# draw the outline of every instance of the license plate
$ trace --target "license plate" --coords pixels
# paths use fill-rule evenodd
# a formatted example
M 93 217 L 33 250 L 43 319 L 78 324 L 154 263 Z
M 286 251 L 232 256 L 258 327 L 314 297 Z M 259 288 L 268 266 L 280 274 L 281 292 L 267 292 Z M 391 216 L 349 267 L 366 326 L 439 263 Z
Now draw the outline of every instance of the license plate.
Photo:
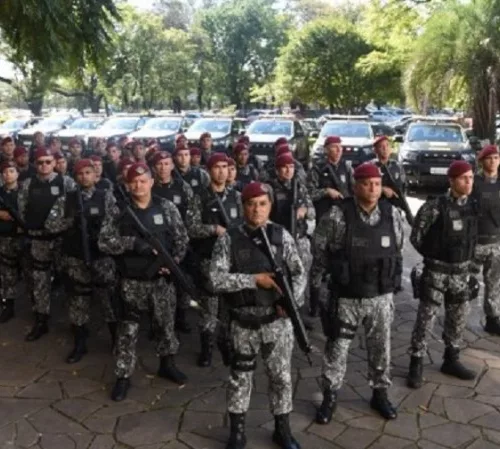
M 269 159 L 270 158 L 266 155 L 257 155 L 258 158 L 263 161 L 268 161 Z
M 63 144 L 62 147 L 62 149 L 67 150 L 69 147 L 69 145 L 65 144 Z
M 28 146 L 32 143 L 29 141 L 23 141 L 23 145 Z
M 430 170 L 430 174 L 439 175 L 446 175 L 448 171 L 448 168 L 446 167 L 431 167 Z

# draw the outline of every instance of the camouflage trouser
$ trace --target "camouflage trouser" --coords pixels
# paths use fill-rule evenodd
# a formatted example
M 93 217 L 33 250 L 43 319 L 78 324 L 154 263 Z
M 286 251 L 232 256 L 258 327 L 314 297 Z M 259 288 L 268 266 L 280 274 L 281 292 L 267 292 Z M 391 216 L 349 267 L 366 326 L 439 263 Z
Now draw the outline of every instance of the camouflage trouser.
M 251 396 L 253 372 L 255 368 L 257 354 L 261 352 L 265 369 L 269 379 L 269 392 L 270 410 L 273 415 L 286 414 L 292 412 L 292 392 L 291 361 L 294 339 L 293 329 L 289 319 L 279 319 L 271 323 L 264 325 L 258 330 L 245 329 L 236 322 L 232 320 L 230 334 L 233 353 L 233 362 L 231 367 L 227 393 L 227 405 L 229 413 L 244 413 L 248 410 Z
M 20 237 L 0 236 L 0 299 L 9 299 L 14 300 L 17 296 L 17 285 L 20 277 L 21 255 L 22 241 Z
M 113 308 L 112 297 L 115 287 L 114 283 L 116 273 L 114 260 L 110 257 L 103 257 L 93 261 L 92 273 L 82 260 L 71 257 L 63 257 L 63 264 L 66 276 L 66 292 L 68 296 L 69 306 L 69 315 L 70 323 L 77 326 L 81 326 L 89 322 L 90 316 L 91 301 L 94 297 L 100 301 L 102 313 L 105 322 L 114 322 L 117 320 L 115 311 Z
M 203 293 L 201 295 L 199 299 L 203 308 L 200 319 L 199 326 L 201 332 L 209 332 L 213 334 L 215 333 L 217 326 L 217 319 L 219 315 L 219 296 L 209 294 L 209 286 L 207 285 L 207 290 Z M 209 274 L 209 270 L 210 260 L 203 260 L 201 266 L 201 270 L 204 277 L 208 280 Z
M 179 343 L 174 331 L 174 316 L 176 304 L 176 293 L 174 285 L 163 277 L 150 281 L 143 281 L 127 279 L 121 279 L 121 299 L 123 303 L 123 320 L 119 323 L 117 343 L 115 348 L 116 354 L 116 367 L 115 372 L 118 377 L 130 377 L 133 373 L 137 358 L 136 351 L 139 329 L 139 324 L 142 313 L 146 311 L 152 311 L 153 323 L 155 328 L 156 352 L 159 357 L 177 354 Z
M 53 271 L 61 267 L 61 246 L 62 241 L 61 237 L 49 240 L 31 239 L 28 267 L 26 273 L 27 289 L 32 293 L 33 311 L 43 314 L 50 314 L 51 287 Z
M 329 338 L 326 343 L 322 369 L 323 389 L 330 389 L 337 390 L 341 387 L 346 371 L 349 348 L 359 326 L 363 325 L 365 330 L 366 344 L 368 356 L 368 380 L 372 388 L 387 388 L 391 383 L 390 376 L 391 344 L 391 324 L 393 320 L 393 294 L 389 293 L 378 297 L 361 299 L 339 298 L 336 310 L 336 319 L 340 328 L 338 337 L 334 339 Z
M 412 335 L 410 353 L 414 356 L 421 357 L 425 356 L 427 350 L 426 335 L 432 328 L 436 316 L 443 302 L 445 309 L 445 316 L 443 333 L 442 337 L 447 347 L 459 348 L 469 309 L 468 292 L 469 273 L 457 274 L 450 275 L 424 269 L 421 281 L 421 298 Z
M 311 267 L 313 259 L 312 260 L 311 246 L 310 241 L 308 237 L 304 237 L 297 239 L 296 243 L 300 258 L 304 267 L 306 273 L 308 277 L 308 286 L 309 284 L 309 274 Z M 302 303 L 306 303 L 306 301 L 309 297 L 309 290 L 307 286 L 302 297 L 299 302 Z
M 483 306 L 485 315 L 488 317 L 500 317 L 500 245 L 498 242 L 497 244 L 477 245 L 475 251 L 475 259 L 474 261 L 480 272 L 482 267 L 485 287 L 484 292 L 484 301 Z

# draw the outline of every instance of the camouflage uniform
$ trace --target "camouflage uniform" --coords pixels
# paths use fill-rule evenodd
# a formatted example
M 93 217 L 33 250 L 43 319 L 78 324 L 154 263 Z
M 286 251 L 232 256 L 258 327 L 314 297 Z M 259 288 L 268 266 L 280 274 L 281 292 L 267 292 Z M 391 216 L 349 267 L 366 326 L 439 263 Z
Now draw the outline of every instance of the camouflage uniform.
M 162 357 L 175 354 L 178 349 L 178 341 L 174 332 L 174 315 L 176 304 L 176 294 L 174 284 L 161 275 L 148 280 L 130 278 L 121 273 L 120 297 L 122 301 L 123 317 L 118 330 L 118 338 L 115 350 L 117 357 L 115 372 L 118 378 L 129 378 L 133 373 L 136 361 L 136 345 L 138 337 L 140 319 L 142 312 L 152 310 L 155 328 L 156 348 L 158 356 Z M 107 218 L 102 226 L 99 238 L 99 247 L 101 251 L 118 257 L 118 264 L 120 268 L 120 259 L 124 258 L 126 254 L 135 253 L 134 246 L 137 242 L 137 237 L 122 234 L 120 226 L 123 222 L 124 215 L 115 213 Z M 158 199 L 157 207 L 162 209 L 161 224 L 165 223 L 168 227 L 172 243 L 171 255 L 177 260 L 182 260 L 186 253 L 188 242 L 188 235 L 181 217 L 175 205 L 166 199 Z M 149 208 L 153 207 L 153 201 Z
M 389 292 L 373 297 L 343 297 L 341 293 L 335 300 L 336 292 L 331 292 L 328 322 L 328 326 L 335 327 L 332 333 L 326 331 L 328 338 L 325 349 L 322 373 L 324 390 L 338 390 L 342 384 L 347 366 L 348 351 L 352 340 L 359 326 L 363 325 L 365 329 L 369 370 L 368 377 L 370 385 L 375 389 L 386 389 L 390 384 L 390 345 L 391 325 L 393 318 L 393 293 Z M 346 220 L 343 210 L 338 206 L 333 206 L 327 214 L 320 220 L 314 238 L 314 253 L 318 263 L 323 270 L 331 270 L 332 255 L 344 249 L 346 244 L 346 235 L 349 231 L 346 227 Z M 401 252 L 404 240 L 403 231 L 403 220 L 399 210 L 394 207 L 389 206 L 392 217 L 392 223 L 396 249 Z M 369 214 L 360 208 L 353 199 L 358 217 L 364 223 L 372 227 L 378 226 L 382 219 L 381 203 Z M 395 284 L 401 281 L 396 278 L 402 274 L 395 272 Z
M 289 319 L 275 318 L 271 323 L 261 325 L 256 329 L 251 329 L 241 323 L 236 319 L 232 319 L 230 327 L 230 339 L 234 355 L 228 385 L 228 413 L 244 413 L 248 410 L 252 387 L 253 372 L 256 362 L 256 357 L 260 351 L 270 382 L 270 410 L 275 415 L 288 414 L 292 409 L 292 394 L 291 361 L 294 338 L 292 325 Z M 215 291 L 226 294 L 245 290 L 258 291 L 253 274 L 233 272 L 232 252 L 231 248 L 232 240 L 229 233 L 225 233 L 216 242 L 210 267 L 210 279 Z M 294 242 L 290 234 L 283 229 L 282 246 L 282 260 L 290 272 L 294 297 L 302 298 L 306 283 L 306 275 Z M 255 317 L 263 317 L 275 314 L 274 307 L 243 306 L 236 309 L 238 313 Z M 245 226 L 239 226 L 238 231 L 248 236 Z M 228 299 L 228 307 L 231 313 L 235 311 Z M 276 245 L 272 245 L 275 255 L 278 250 Z M 262 267 L 262 271 L 267 271 L 267 267 Z M 299 299 L 298 306 L 302 305 Z
M 475 256 L 474 261 L 479 272 L 482 268 L 484 279 L 485 288 L 484 289 L 484 298 L 483 307 L 486 317 L 491 317 L 500 318 L 500 243 L 479 245 L 478 243 L 475 250 Z
M 275 164 L 274 160 L 270 160 L 266 165 L 259 173 L 259 181 L 267 183 L 274 179 L 277 177 L 276 172 Z M 303 166 L 299 161 L 295 159 L 295 174 L 300 182 L 301 183 L 305 184 L 307 176 Z
M 259 177 L 259 172 L 254 166 L 249 163 L 242 167 L 237 167 L 237 174 L 236 179 L 240 184 L 241 189 L 247 184 L 253 181 L 257 181 Z

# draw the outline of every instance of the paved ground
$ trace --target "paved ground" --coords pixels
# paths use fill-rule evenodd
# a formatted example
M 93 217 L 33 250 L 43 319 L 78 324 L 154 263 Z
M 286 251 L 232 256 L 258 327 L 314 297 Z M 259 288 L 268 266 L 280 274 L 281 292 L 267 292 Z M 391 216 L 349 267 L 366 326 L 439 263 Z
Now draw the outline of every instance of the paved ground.
M 183 389 L 155 376 L 157 362 L 152 348 L 143 332 L 139 348 L 141 356 L 128 400 L 117 405 L 108 398 L 113 379 L 113 366 L 106 327 L 96 326 L 91 335 L 89 355 L 79 364 L 69 366 L 63 361 L 71 346 L 71 338 L 64 320 L 64 307 L 60 298 L 50 334 L 36 343 L 25 343 L 23 338 L 31 323 L 29 308 L 25 301 L 15 320 L 0 328 L 0 448 L 73 449 L 215 449 L 224 448 L 228 432 L 225 410 L 225 383 L 228 373 L 217 354 L 213 369 L 200 369 L 194 365 L 198 348 L 198 335 L 181 336 L 182 346 L 178 364 L 189 375 L 189 382 Z M 333 421 L 327 427 L 313 424 L 315 409 L 321 399 L 318 381 L 320 371 L 320 356 L 313 356 L 314 365 L 311 369 L 299 352 L 294 358 L 295 411 L 291 417 L 294 433 L 304 449 L 396 449 L 411 448 L 429 449 L 452 448 L 487 449 L 500 448 L 500 337 L 490 337 L 482 330 L 480 302 L 474 303 L 464 344 L 463 359 L 479 371 L 475 382 L 459 381 L 440 374 L 439 369 L 443 348 L 439 322 L 435 327 L 425 371 L 426 383 L 418 392 L 405 387 L 404 379 L 409 359 L 407 351 L 417 303 L 410 298 L 410 288 L 406 277 L 404 291 L 396 299 L 396 317 L 393 327 L 393 385 L 390 396 L 399 407 L 399 419 L 386 423 L 370 410 L 368 403 L 371 393 L 366 381 L 366 356 L 361 338 L 355 339 L 351 353 L 346 383 L 340 394 L 340 405 Z M 266 378 L 260 366 L 256 373 L 251 409 L 247 417 L 249 449 L 265 449 L 275 447 L 270 441 L 274 421 L 268 410 Z M 410 249 L 407 253 L 405 273 L 407 277 L 416 257 Z M 324 339 L 319 332 L 311 335 L 315 344 L 322 348 Z M 411 207 L 417 207 L 420 201 L 414 200 Z

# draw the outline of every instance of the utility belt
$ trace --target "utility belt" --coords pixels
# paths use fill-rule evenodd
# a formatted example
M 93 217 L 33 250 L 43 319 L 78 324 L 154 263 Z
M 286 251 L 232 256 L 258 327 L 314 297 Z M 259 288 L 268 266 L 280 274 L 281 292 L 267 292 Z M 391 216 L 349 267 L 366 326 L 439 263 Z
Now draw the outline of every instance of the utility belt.
M 463 265 L 459 267 L 451 264 L 447 264 L 443 262 L 438 262 L 431 259 L 424 259 L 424 267 L 429 270 L 440 273 L 450 275 L 455 275 L 462 274 L 466 272 L 470 271 L 470 261 Z
M 280 318 L 276 313 L 262 316 L 257 316 L 249 314 L 242 313 L 238 311 L 234 310 L 230 310 L 229 313 L 230 320 L 237 321 L 240 326 L 246 329 L 258 330 L 264 325 L 272 323 Z

